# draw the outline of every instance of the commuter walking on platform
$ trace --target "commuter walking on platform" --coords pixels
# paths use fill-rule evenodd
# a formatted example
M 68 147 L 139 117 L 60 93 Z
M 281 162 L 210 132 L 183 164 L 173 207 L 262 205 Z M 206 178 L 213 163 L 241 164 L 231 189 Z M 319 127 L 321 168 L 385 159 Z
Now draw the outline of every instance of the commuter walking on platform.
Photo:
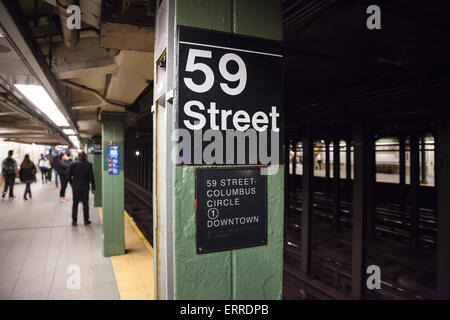
M 57 170 L 58 162 L 60 159 L 60 153 L 61 152 L 57 151 L 55 156 L 52 159 L 52 163 L 51 163 L 53 170 L 54 168 L 55 174 L 55 185 L 57 188 L 59 187 L 58 182 L 58 178 L 59 174 Z
M 38 165 L 41 172 L 42 182 L 43 184 L 48 182 L 48 174 L 47 172 L 50 166 L 49 161 L 45 158 L 43 154 L 42 153 Z
M 65 153 L 61 153 L 59 157 L 58 161 L 56 162 L 55 173 L 57 172 L 60 178 L 61 185 L 60 194 L 60 201 L 63 202 L 68 201 L 65 197 L 65 193 L 66 189 L 69 179 L 68 175 L 68 171 L 70 163 L 69 156 Z
M 30 187 L 31 183 L 35 182 L 36 180 L 36 174 L 37 170 L 35 165 L 30 159 L 28 154 L 26 154 L 22 163 L 20 167 L 19 175 L 22 182 L 26 184 L 25 190 L 24 193 L 24 200 L 28 200 L 27 195 L 28 194 L 30 198 L 32 198 L 31 189 Z
M 9 150 L 8 153 L 8 157 L 2 161 L 2 173 L 4 180 L 5 184 L 4 189 L 2 194 L 2 198 L 4 198 L 9 188 L 9 199 L 14 198 L 14 188 L 15 180 L 18 175 L 18 171 L 17 164 L 16 160 L 12 158 L 13 154 L 13 150 Z
M 47 172 L 48 181 L 51 182 L 52 178 L 53 162 L 53 157 L 51 153 L 51 150 L 48 155 L 46 157 L 49 163 L 49 166 Z
M 73 191 L 72 225 L 77 226 L 78 205 L 79 201 L 83 202 L 84 220 L 84 224 L 87 225 L 91 224 L 91 221 L 89 221 L 89 196 L 90 184 L 93 194 L 95 191 L 95 184 L 93 171 L 92 164 L 87 161 L 87 157 L 85 152 L 81 151 L 77 160 L 69 165 L 68 175 Z

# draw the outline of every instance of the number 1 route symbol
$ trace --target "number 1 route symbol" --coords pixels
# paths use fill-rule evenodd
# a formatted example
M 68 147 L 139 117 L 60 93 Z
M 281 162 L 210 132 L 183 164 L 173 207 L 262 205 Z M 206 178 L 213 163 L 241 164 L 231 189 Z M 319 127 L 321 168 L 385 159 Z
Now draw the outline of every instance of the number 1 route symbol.
M 217 208 L 210 208 L 207 213 L 209 218 L 212 220 L 216 219 L 219 216 L 219 212 Z

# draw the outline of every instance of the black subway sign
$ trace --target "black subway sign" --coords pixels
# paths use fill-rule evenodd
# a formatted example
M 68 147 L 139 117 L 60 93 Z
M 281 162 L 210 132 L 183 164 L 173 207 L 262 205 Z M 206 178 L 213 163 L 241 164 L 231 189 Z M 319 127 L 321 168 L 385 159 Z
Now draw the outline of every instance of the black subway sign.
M 282 159 L 281 155 L 282 135 L 282 57 L 278 42 L 250 37 L 185 27 L 179 27 L 178 84 L 178 164 L 279 164 Z
M 267 245 L 267 205 L 266 201 L 267 191 L 267 176 L 261 175 L 259 167 L 232 167 L 228 168 L 196 168 L 196 231 L 197 253 L 201 254 L 263 245 Z

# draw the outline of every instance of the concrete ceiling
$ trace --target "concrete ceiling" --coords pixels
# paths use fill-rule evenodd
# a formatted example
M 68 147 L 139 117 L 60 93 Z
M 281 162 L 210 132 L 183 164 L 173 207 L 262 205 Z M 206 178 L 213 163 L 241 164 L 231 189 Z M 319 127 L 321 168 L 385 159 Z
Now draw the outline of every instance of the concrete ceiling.
M 1 8 L 0 31 L 0 139 L 10 141 L 28 143 L 47 144 L 51 145 L 58 144 L 70 144 L 67 138 L 58 127 L 52 124 L 52 122 L 33 105 L 23 98 L 14 87 L 13 84 L 18 83 L 41 84 L 37 79 L 36 74 L 36 61 L 27 61 L 26 57 L 30 57 L 31 53 L 22 38 L 18 36 L 14 42 L 9 35 L 9 33 L 14 34 L 18 31 L 11 18 L 3 8 Z M 8 26 L 7 30 L 4 26 Z
M 154 19 L 151 12 L 142 1 L 130 0 L 119 1 L 116 6 L 109 7 L 102 12 L 102 0 L 79 0 L 82 14 L 82 29 L 76 33 L 80 40 L 73 46 L 68 48 L 61 24 L 56 0 L 19 0 L 22 21 L 16 22 L 31 31 L 30 41 L 35 44 L 46 62 L 44 67 L 50 71 L 55 82 L 56 89 L 74 122 L 82 143 L 86 143 L 93 136 L 101 135 L 101 124 L 100 120 L 102 111 L 126 112 L 127 106 L 133 103 L 153 78 L 153 61 Z M 30 123 L 14 113 L 0 102 L 0 137 L 17 141 L 36 142 L 41 140 L 47 143 L 62 143 L 50 137 L 48 133 L 36 132 L 35 136 L 30 135 L 33 128 Z M 0 75 L 6 82 L 13 83 L 17 77 L 34 77 L 27 66 L 27 58 L 17 53 L 6 38 L 0 38 Z M 30 125 L 29 131 L 17 130 L 13 132 L 10 123 L 19 123 Z M 3 49 L 8 47 L 12 50 Z

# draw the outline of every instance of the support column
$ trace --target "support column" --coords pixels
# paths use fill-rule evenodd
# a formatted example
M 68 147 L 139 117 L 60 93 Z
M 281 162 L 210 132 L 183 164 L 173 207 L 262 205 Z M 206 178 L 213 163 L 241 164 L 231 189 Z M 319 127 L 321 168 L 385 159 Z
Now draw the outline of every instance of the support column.
M 340 228 L 340 144 L 340 139 L 335 139 L 333 143 L 334 147 L 333 152 L 333 187 L 334 209 L 334 221 L 335 229 L 337 232 Z
M 426 144 L 425 137 L 424 135 L 420 138 L 421 146 L 420 150 L 421 154 L 421 178 L 420 180 L 422 184 L 426 184 L 428 183 L 427 179 L 427 175 L 426 156 Z
M 309 275 L 311 270 L 312 244 L 312 230 L 313 204 L 313 189 L 314 159 L 313 140 L 310 131 L 308 131 L 302 140 L 303 154 L 303 166 L 302 189 L 302 210 L 301 241 L 301 271 L 304 273 Z
M 410 243 L 411 249 L 414 254 L 418 253 L 419 249 L 419 198 L 420 178 L 419 149 L 419 136 L 415 133 L 411 135 L 410 140 L 411 152 L 410 150 L 411 158 L 411 164 L 410 175 L 411 179 L 410 206 Z
M 330 191 L 330 141 L 326 139 L 325 142 L 325 177 L 326 193 L 326 197 L 329 197 Z M 314 166 L 314 160 L 313 162 L 313 168 Z
M 287 234 L 286 233 L 287 225 L 286 221 L 289 214 L 290 191 L 292 189 L 290 183 L 289 174 L 289 170 L 290 148 L 291 142 L 290 138 L 286 138 L 285 140 L 284 147 L 284 164 L 285 162 L 284 171 L 284 178 L 285 182 L 284 187 L 284 221 L 285 221 L 283 229 L 283 238 L 284 243 L 286 242 L 286 238 Z M 295 185 L 294 187 L 294 193 L 295 191 Z
M 124 228 L 124 173 L 123 169 L 124 159 L 124 127 L 123 120 L 124 114 L 116 113 L 102 113 L 102 145 L 103 149 L 102 156 L 102 165 L 103 163 L 102 178 L 103 228 L 104 244 L 104 256 L 120 255 L 125 253 Z M 118 175 L 113 175 L 108 172 L 108 151 L 113 146 L 118 147 L 120 170 Z
M 282 5 L 280 1 L 272 0 L 265 1 L 255 0 L 218 0 L 202 1 L 180 0 L 164 0 L 159 3 L 156 20 L 155 75 L 154 136 L 155 142 L 154 181 L 154 218 L 155 271 L 156 299 L 282 299 L 283 257 L 284 164 L 279 166 L 277 173 L 267 176 L 267 245 L 205 254 L 198 254 L 196 250 L 195 192 L 196 176 L 195 172 L 197 167 L 193 165 L 177 166 L 170 161 L 172 148 L 171 136 L 177 123 L 177 113 L 184 107 L 178 105 L 179 91 L 174 87 L 177 82 L 178 72 L 178 49 L 176 45 L 180 25 L 276 40 L 282 40 Z M 158 64 L 158 60 L 166 52 L 164 69 Z
M 406 151 L 405 140 L 406 140 L 404 135 L 400 135 L 398 138 L 399 142 L 399 175 L 400 197 L 400 208 L 401 212 L 405 212 L 405 197 L 406 191 L 405 193 L 406 179 Z
M 293 155 L 292 165 L 293 169 L 293 179 L 292 179 L 294 187 L 294 191 L 295 193 L 297 182 L 296 171 L 297 163 L 296 158 L 297 154 L 296 147 L 297 141 L 295 137 L 292 141 L 292 146 L 294 154 Z
M 347 200 L 350 201 L 352 200 L 351 195 L 352 195 L 351 188 L 352 183 L 351 170 L 351 139 L 346 139 L 346 196 Z
M 367 141 L 366 150 L 367 157 L 366 182 L 366 195 L 365 195 L 367 211 L 367 234 L 366 236 L 368 244 L 376 238 L 376 201 L 375 196 L 376 174 L 376 140 L 373 133 L 369 133 L 366 137 Z
M 353 217 L 352 250 L 352 297 L 355 299 L 362 299 L 364 296 L 365 275 L 367 250 L 366 249 L 366 232 L 367 219 L 366 215 L 367 205 L 366 197 L 367 193 L 367 138 L 364 126 L 360 123 L 354 130 L 354 170 L 353 193 Z
M 292 138 L 290 138 L 289 143 L 289 163 L 288 161 L 287 165 L 292 173 L 293 175 L 294 169 L 294 162 L 290 152 L 293 151 L 294 151 L 293 143 L 294 139 Z
M 437 209 L 438 220 L 437 231 L 437 297 L 440 299 L 450 299 L 450 210 L 450 199 L 449 195 L 450 185 L 450 114 L 448 113 L 438 120 L 436 139 L 436 171 Z

